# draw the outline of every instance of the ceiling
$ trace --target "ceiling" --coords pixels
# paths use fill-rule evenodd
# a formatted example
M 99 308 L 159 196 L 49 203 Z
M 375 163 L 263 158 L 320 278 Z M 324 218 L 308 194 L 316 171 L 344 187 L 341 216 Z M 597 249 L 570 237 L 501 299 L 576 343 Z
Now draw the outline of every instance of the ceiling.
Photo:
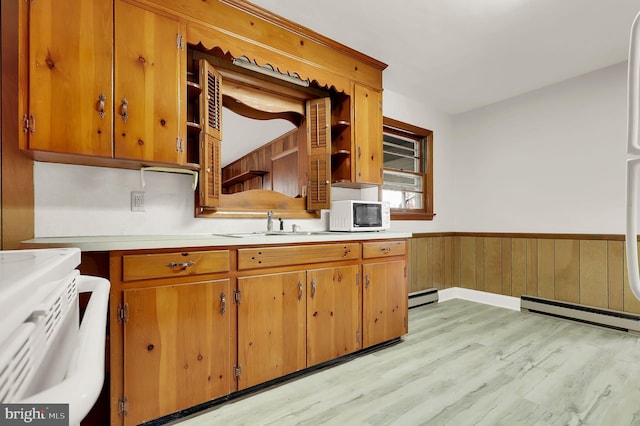
M 629 30 L 635 15 L 640 9 L 640 0 L 404 0 L 400 2 L 385 0 L 325 0 L 321 2 L 305 0 L 251 0 L 255 4 L 388 64 L 383 74 L 385 89 L 423 100 L 451 114 L 464 112 L 626 60 Z

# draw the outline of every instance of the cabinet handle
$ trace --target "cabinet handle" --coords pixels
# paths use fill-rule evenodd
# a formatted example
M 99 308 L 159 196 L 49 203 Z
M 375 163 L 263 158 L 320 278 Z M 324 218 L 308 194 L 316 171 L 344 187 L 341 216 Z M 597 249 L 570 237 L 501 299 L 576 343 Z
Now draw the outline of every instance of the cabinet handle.
M 221 304 L 220 313 L 222 315 L 224 315 L 226 311 L 226 296 L 224 292 L 221 292 L 220 297 Z
M 315 279 L 312 279 L 311 284 L 311 298 L 313 299 L 315 297 L 316 291 L 316 284 Z
M 358 146 L 357 154 L 357 158 L 360 159 L 362 154 L 362 150 L 361 146 Z
M 100 118 L 104 118 L 105 114 L 105 107 L 106 97 L 103 92 L 98 96 L 97 109 Z
M 301 301 L 303 296 L 303 286 L 301 282 L 299 280 L 298 285 L 298 300 Z
M 380 250 L 381 252 L 385 254 L 390 253 L 392 249 L 390 248 L 392 247 L 382 247 Z
M 345 251 L 343 255 L 343 257 L 347 257 L 350 252 L 351 252 L 351 250 L 345 247 Z
M 127 109 L 128 111 L 128 102 L 126 98 L 127 97 L 124 97 L 121 102 L 120 112 L 122 119 L 122 120 L 126 122 L 128 118 L 128 114 Z
M 365 275 L 365 289 L 369 289 L 368 288 L 370 284 L 370 278 L 368 273 L 366 274 Z
M 166 265 L 166 266 L 170 268 L 182 268 L 183 270 L 187 268 L 188 267 L 192 266 L 196 263 L 192 261 L 186 261 L 188 262 L 180 263 L 171 262 Z

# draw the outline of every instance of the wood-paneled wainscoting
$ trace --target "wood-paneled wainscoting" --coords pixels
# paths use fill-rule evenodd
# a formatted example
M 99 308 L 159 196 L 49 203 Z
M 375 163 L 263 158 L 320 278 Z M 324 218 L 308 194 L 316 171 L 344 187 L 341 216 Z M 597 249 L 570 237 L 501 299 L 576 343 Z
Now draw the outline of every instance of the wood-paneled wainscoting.
M 459 287 L 518 297 L 526 295 L 640 314 L 640 302 L 634 298 L 629 287 L 626 269 L 624 239 L 623 235 L 462 233 L 414 234 L 410 241 L 409 291 L 413 292 L 421 289 Z

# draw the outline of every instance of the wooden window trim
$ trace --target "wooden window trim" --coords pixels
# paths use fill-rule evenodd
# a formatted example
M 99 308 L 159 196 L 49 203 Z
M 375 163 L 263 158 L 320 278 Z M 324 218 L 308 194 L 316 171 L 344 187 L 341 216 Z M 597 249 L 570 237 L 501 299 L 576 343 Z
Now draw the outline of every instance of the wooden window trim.
M 433 211 L 433 131 L 406 123 L 387 117 L 383 117 L 383 131 L 391 130 L 396 133 L 405 134 L 413 137 L 417 136 L 424 139 L 425 143 L 424 150 L 424 157 L 425 168 L 423 176 L 423 209 L 413 209 L 409 211 L 405 211 L 398 209 L 391 209 L 391 220 L 432 220 L 435 215 Z

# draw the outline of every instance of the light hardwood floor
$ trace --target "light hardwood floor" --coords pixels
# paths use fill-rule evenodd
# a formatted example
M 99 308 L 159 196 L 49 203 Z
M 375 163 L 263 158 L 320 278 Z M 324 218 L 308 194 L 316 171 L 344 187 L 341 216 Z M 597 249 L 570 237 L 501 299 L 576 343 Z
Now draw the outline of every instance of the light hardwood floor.
M 410 309 L 409 334 L 398 344 L 238 400 L 226 403 L 198 416 L 178 422 L 180 426 L 221 425 L 491 425 L 640 425 L 640 337 L 528 313 L 522 313 L 460 300 Z

